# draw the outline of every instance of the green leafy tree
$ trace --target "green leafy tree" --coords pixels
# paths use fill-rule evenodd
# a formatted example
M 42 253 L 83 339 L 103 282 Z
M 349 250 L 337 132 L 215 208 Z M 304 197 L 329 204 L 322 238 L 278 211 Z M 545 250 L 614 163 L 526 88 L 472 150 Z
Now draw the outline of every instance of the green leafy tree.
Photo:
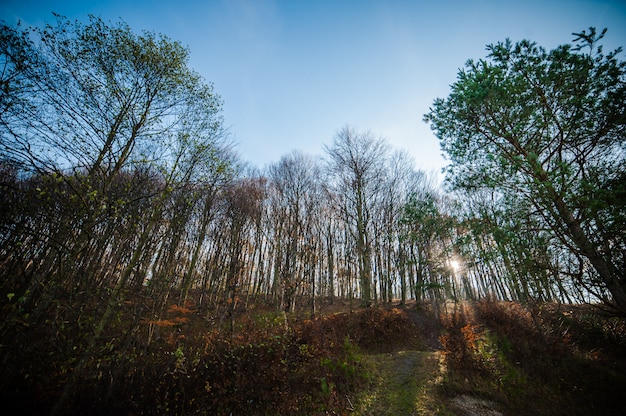
M 626 63 L 617 59 L 621 48 L 604 55 L 598 42 L 607 31 L 597 34 L 595 28 L 574 35 L 577 46 L 563 45 L 549 52 L 526 39 L 513 45 L 509 40 L 486 47 L 489 53 L 486 59 L 468 61 L 453 85 L 451 94 L 445 99 L 437 99 L 425 117 L 440 140 L 441 146 L 449 157 L 448 179 L 454 188 L 468 190 L 484 188 L 498 190 L 511 205 L 521 200 L 531 208 L 524 214 L 539 218 L 562 244 L 581 262 L 581 268 L 589 275 L 579 283 L 590 282 L 590 287 L 607 303 L 626 314 L 626 241 L 624 229 L 626 192 Z
M 408 201 L 405 205 L 401 221 L 405 225 L 409 244 L 414 245 L 416 273 L 416 300 L 422 301 L 422 295 L 429 291 L 436 301 L 441 294 L 439 290 L 446 287 L 455 292 L 454 282 L 449 272 L 455 234 L 456 220 L 446 212 L 444 198 L 434 189 L 425 188 L 411 194 Z M 453 297 L 458 296 L 452 292 Z

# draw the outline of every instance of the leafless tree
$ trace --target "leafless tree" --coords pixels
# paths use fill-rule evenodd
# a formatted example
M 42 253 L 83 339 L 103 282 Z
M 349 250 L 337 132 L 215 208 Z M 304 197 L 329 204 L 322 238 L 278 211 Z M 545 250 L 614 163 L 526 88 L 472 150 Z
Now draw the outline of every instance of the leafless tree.
M 381 185 L 385 173 L 384 169 L 389 153 L 389 147 L 384 139 L 376 137 L 370 132 L 361 133 L 349 127 L 345 127 L 337 133 L 331 145 L 325 147 L 327 158 L 327 168 L 330 174 L 330 187 L 339 198 L 345 221 L 351 236 L 355 243 L 362 303 L 370 306 L 372 299 L 372 249 L 373 245 L 372 236 L 372 210 L 383 189 Z

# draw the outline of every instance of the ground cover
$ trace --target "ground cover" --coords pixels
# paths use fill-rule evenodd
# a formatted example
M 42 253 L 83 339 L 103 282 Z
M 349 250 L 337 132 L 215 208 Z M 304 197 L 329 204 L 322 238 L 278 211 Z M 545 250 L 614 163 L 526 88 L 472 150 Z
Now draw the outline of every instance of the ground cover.
M 622 394 L 626 385 L 626 326 L 622 319 L 606 317 L 589 307 L 546 304 L 532 306 L 503 302 L 448 303 L 443 305 L 387 304 L 358 310 L 338 301 L 324 305 L 324 313 L 312 319 L 309 313 L 283 314 L 259 299 L 239 308 L 231 319 L 220 319 L 215 311 L 190 303 L 182 307 L 172 303 L 158 319 L 132 319 L 138 305 L 129 300 L 116 321 L 96 343 L 88 336 L 85 319 L 58 319 L 35 329 L 16 324 L 3 334 L 0 349 L 2 361 L 0 396 L 6 410 L 32 414 L 97 414 L 144 415 L 178 414 L 319 415 L 535 415 L 619 414 L 626 404 Z

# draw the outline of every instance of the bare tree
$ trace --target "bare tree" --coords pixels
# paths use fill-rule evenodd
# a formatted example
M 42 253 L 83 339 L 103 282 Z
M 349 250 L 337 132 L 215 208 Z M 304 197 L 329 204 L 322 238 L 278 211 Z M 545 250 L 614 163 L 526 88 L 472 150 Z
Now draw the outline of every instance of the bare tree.
M 372 228 L 372 209 L 381 191 L 381 180 L 384 176 L 384 168 L 389 151 L 387 143 L 384 139 L 376 137 L 370 132 L 361 133 L 349 127 L 344 127 L 335 137 L 331 146 L 325 146 L 328 159 L 327 167 L 331 177 L 329 185 L 340 198 L 345 220 L 351 235 L 355 242 L 362 304 L 369 306 L 372 301 Z
M 317 197 L 318 181 L 317 166 L 312 158 L 295 152 L 284 157 L 277 163 L 269 167 L 269 174 L 273 191 L 272 206 L 274 210 L 275 228 L 275 262 L 277 274 L 275 276 L 281 289 L 281 309 L 287 309 L 293 311 L 295 307 L 296 294 L 307 277 L 306 271 L 316 267 L 311 258 L 315 250 L 317 237 L 314 233 L 313 222 L 319 219 L 317 212 L 318 201 Z

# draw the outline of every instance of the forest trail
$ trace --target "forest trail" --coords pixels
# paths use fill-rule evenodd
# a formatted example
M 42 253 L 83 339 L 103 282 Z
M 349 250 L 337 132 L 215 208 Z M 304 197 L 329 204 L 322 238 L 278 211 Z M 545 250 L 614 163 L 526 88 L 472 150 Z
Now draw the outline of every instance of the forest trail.
M 407 350 L 388 353 L 364 356 L 364 363 L 370 372 L 370 387 L 359 401 L 354 414 L 359 415 L 425 415 L 440 414 L 443 409 L 441 400 L 437 400 L 436 387 L 442 380 L 445 369 L 443 365 L 443 358 L 440 352 Z
M 354 415 L 365 416 L 405 415 L 410 416 L 435 415 L 493 416 L 503 416 L 500 412 L 494 409 L 494 403 L 466 395 L 457 396 L 452 398 L 443 395 L 440 388 L 447 371 L 444 355 L 440 349 L 439 338 L 441 326 L 435 325 L 423 315 L 412 310 L 407 310 L 409 317 L 423 329 L 424 345 L 416 345 L 414 349 L 406 349 L 388 353 L 364 355 L 363 362 L 369 374 L 370 382 L 369 388 L 354 402 Z

